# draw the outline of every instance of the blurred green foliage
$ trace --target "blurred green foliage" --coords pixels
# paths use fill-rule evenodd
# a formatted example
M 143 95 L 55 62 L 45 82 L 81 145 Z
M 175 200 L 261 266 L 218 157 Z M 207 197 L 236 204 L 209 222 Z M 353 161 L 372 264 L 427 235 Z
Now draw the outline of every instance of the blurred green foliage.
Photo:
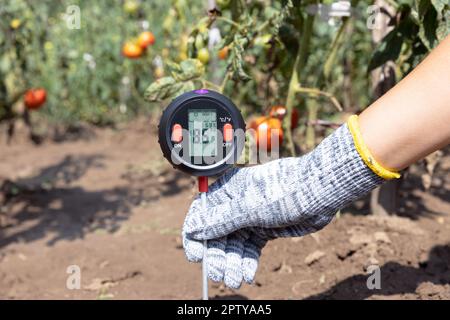
M 152 1 L 134 0 L 78 0 L 44 1 L 14 0 L 0 6 L 0 120 L 13 117 L 12 108 L 27 88 L 42 87 L 48 91 L 46 106 L 39 112 L 51 121 L 66 124 L 83 121 L 101 125 L 111 124 L 158 105 L 148 103 L 143 100 L 160 101 L 194 88 L 207 87 L 221 91 L 228 95 L 248 114 L 260 112 L 275 104 L 287 104 L 287 98 L 292 91 L 292 81 L 295 61 L 299 56 L 301 61 L 295 68 L 298 74 L 299 87 L 319 89 L 336 98 L 348 112 L 355 112 L 367 106 L 373 99 L 369 71 L 389 60 L 397 62 L 399 79 L 406 74 L 447 34 L 450 28 L 449 3 L 441 0 L 415 0 L 389 1 L 397 13 L 389 19 L 393 30 L 376 48 L 372 42 L 372 31 L 367 27 L 369 2 L 352 0 L 352 18 L 339 17 L 324 19 L 318 15 L 313 19 L 307 14 L 308 6 L 319 3 L 330 5 L 333 1 L 283 0 L 261 0 L 249 1 L 237 0 L 217 1 L 218 11 L 207 13 L 207 1 L 167 0 Z M 154 33 L 157 42 L 141 58 L 132 60 L 122 57 L 121 50 L 123 43 L 133 39 L 146 28 Z M 196 59 L 200 49 L 207 47 L 211 29 L 215 27 L 220 30 L 223 39 L 213 48 L 209 48 L 211 58 L 208 64 L 200 65 Z M 64 17 L 72 5 L 80 7 L 81 21 L 80 29 L 71 29 Z M 332 117 L 337 113 L 331 100 L 320 95 L 320 116 Z M 294 107 L 311 114 L 307 101 L 318 97 L 302 93 L 295 95 Z M 217 50 L 227 45 L 230 51 L 226 60 L 217 60 Z M 160 67 L 154 66 L 157 55 L 160 59 Z M 156 82 L 155 73 L 162 78 Z
M 3 2 L 0 8 L 0 119 L 10 117 L 13 104 L 21 98 L 24 90 L 34 87 L 44 87 L 47 91 L 47 102 L 40 112 L 52 121 L 69 124 L 80 121 L 84 121 L 100 125 L 109 124 L 133 115 L 143 108 L 149 107 L 142 99 L 144 89 L 153 79 L 154 66 L 152 62 L 155 57 L 165 46 L 162 34 L 162 24 L 172 5 L 169 1 L 109 0 L 92 1 L 88 0 L 38 1 L 16 0 Z M 147 26 L 156 38 L 156 42 L 142 58 L 130 60 L 122 56 L 121 49 L 124 42 L 136 38 Z M 80 8 L 80 29 L 73 28 L 64 15 L 74 13 L 69 9 L 74 5 Z

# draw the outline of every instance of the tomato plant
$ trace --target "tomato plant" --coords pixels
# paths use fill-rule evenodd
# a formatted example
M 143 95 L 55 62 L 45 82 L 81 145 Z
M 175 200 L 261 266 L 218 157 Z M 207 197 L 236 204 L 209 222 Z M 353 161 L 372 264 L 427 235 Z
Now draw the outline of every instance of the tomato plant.
M 208 8 L 208 1 L 196 0 L 145 1 L 123 0 L 118 7 L 107 1 L 62 0 L 57 2 L 16 0 L 7 2 L 0 8 L 0 121 L 15 119 L 21 116 L 24 92 L 30 88 L 46 88 L 46 107 L 32 113 L 32 117 L 65 124 L 72 124 L 83 121 L 101 125 L 108 125 L 153 108 L 160 108 L 159 104 L 148 105 L 144 100 L 161 101 L 191 89 L 205 87 L 219 91 L 230 97 L 241 109 L 245 116 L 264 113 L 267 106 L 284 105 L 287 113 L 282 117 L 285 154 L 295 154 L 293 135 L 302 135 L 301 139 L 294 139 L 305 144 L 304 150 L 313 147 L 318 140 L 316 136 L 326 130 L 316 124 L 322 119 L 338 119 L 339 112 L 352 113 L 358 112 L 371 102 L 373 90 L 369 71 L 379 68 L 388 61 L 394 61 L 398 80 L 405 75 L 449 33 L 449 3 L 441 0 L 404 0 L 400 3 L 389 1 L 394 13 L 387 18 L 392 31 L 375 47 L 372 40 L 372 30 L 368 28 L 370 2 L 351 0 L 352 10 L 350 16 L 324 17 L 316 12 L 318 3 L 323 7 L 329 6 L 333 1 L 291 0 L 244 1 L 240 0 L 216 1 L 216 8 Z M 82 15 L 79 29 L 69 28 L 65 17 L 69 4 L 78 6 Z M 299 127 L 293 125 L 296 117 L 294 109 L 299 111 Z
M 389 1 L 395 12 L 387 21 L 392 30 L 377 48 L 373 46 L 372 30 L 369 26 L 371 3 L 355 0 L 350 1 L 352 9 L 347 15 L 325 16 L 317 14 L 318 5 L 331 7 L 332 1 L 253 1 L 231 0 L 227 1 L 216 1 L 216 8 L 209 10 L 207 15 L 197 17 L 197 22 L 190 25 L 186 23 L 183 13 L 184 1 L 174 1 L 172 8 L 166 17 L 165 40 L 170 46 L 179 48 L 177 56 L 169 54 L 165 62 L 172 71 L 168 76 L 153 83 L 147 89 L 146 98 L 151 101 L 158 101 L 170 98 L 190 88 L 206 87 L 229 95 L 247 115 L 260 112 L 268 105 L 284 105 L 286 111 L 284 116 L 272 114 L 283 122 L 284 147 L 286 154 L 296 155 L 292 129 L 297 127 L 299 110 L 302 118 L 299 132 L 304 135 L 304 139 L 295 139 L 305 144 L 303 150 L 311 149 L 317 142 L 316 134 L 323 118 L 334 120 L 337 114 L 358 112 L 371 103 L 373 88 L 368 72 L 388 61 L 396 62 L 400 79 L 450 31 L 449 4 L 445 1 L 417 0 L 406 0 L 399 4 Z M 218 53 L 211 57 L 220 61 L 205 65 L 205 71 L 193 72 L 194 77 L 179 77 L 181 66 L 188 59 L 200 59 L 205 47 L 212 51 L 210 37 L 216 27 L 221 31 L 222 39 L 215 47 Z M 177 24 L 183 35 L 181 42 L 178 34 L 168 31 Z M 218 74 L 222 80 L 217 81 Z
M 118 121 L 124 120 L 144 110 L 149 110 L 149 106 L 142 100 L 142 95 L 148 83 L 162 73 L 151 63 L 155 57 L 164 47 L 162 43 L 154 42 L 149 34 L 150 30 L 155 40 L 162 35 L 162 26 L 164 15 L 171 7 L 170 3 L 164 2 L 124 1 L 122 6 L 112 5 L 107 1 L 88 2 L 80 0 L 70 1 L 66 0 L 54 2 L 17 0 L 2 4 L 0 11 L 0 121 L 13 121 L 22 115 L 23 95 L 28 88 L 44 87 L 47 92 L 46 107 L 31 115 L 31 119 L 66 125 L 75 125 L 81 121 L 102 125 L 113 124 Z M 146 41 L 153 44 L 154 50 L 149 50 L 138 59 L 123 58 L 122 48 L 125 43 L 143 34 Z M 81 24 L 79 29 L 71 29 L 63 17 L 69 5 L 78 5 L 81 13 Z M 139 51 L 132 46 L 136 57 Z

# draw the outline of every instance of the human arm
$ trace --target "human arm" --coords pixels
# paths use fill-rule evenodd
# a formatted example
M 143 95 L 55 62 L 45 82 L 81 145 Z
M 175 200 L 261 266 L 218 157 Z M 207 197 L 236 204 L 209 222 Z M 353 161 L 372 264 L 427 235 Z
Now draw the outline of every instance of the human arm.
M 359 118 L 359 124 L 363 138 L 375 158 L 384 166 L 398 171 L 407 167 L 418 160 L 450 143 L 450 36 L 447 36 L 416 68 L 394 87 L 363 111 Z

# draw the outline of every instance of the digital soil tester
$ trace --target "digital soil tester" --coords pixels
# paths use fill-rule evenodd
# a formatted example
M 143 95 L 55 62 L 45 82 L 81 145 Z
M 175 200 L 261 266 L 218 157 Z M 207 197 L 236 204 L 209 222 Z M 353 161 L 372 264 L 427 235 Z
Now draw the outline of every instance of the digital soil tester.
M 182 94 L 173 100 L 164 111 L 159 124 L 159 143 L 165 158 L 177 169 L 198 177 L 203 209 L 206 209 L 206 194 L 208 187 L 208 177 L 220 175 L 235 163 L 243 150 L 245 139 L 245 124 L 240 112 L 230 99 L 219 93 L 205 89 L 201 89 Z M 203 299 L 208 299 L 206 252 L 206 242 L 205 240 L 202 266 L 203 274 Z

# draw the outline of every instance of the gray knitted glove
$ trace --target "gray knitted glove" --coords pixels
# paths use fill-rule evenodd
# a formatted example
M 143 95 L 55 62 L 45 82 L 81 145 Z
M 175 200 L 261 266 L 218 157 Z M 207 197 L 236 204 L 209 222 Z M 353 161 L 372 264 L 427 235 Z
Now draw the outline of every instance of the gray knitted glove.
M 287 227 L 281 231 L 282 236 L 303 235 L 319 230 L 331 221 L 337 211 L 372 190 L 384 181 L 366 166 L 354 146 L 353 139 L 346 124 L 325 139 L 311 152 L 300 158 L 284 158 L 267 163 L 263 165 L 239 169 L 235 168 L 230 170 L 211 186 L 207 196 L 209 209 L 201 210 L 199 198 L 193 201 L 184 224 L 184 233 L 190 238 L 199 240 L 219 238 L 244 228 L 274 228 Z
M 347 125 L 343 125 L 323 141 L 315 150 L 300 158 L 285 158 L 254 167 L 231 169 L 211 186 L 207 195 L 208 207 L 206 211 L 201 208 L 200 199 L 194 200 L 186 218 L 183 230 L 186 254 L 191 262 L 196 260 L 189 257 L 189 242 L 194 243 L 195 240 L 213 239 L 221 241 L 221 245 L 211 244 L 211 271 L 219 264 L 218 270 L 225 270 L 222 276 L 226 284 L 235 288 L 239 279 L 253 280 L 261 250 L 267 240 L 279 237 L 301 236 L 319 230 L 331 221 L 337 211 L 370 191 L 384 181 L 367 167 L 356 150 Z M 253 259 L 248 259 L 241 253 L 241 270 L 237 271 L 238 267 L 228 264 L 228 260 L 218 259 L 218 255 L 226 256 L 236 247 L 234 239 L 241 239 L 239 246 Z M 246 241 L 253 240 L 257 235 L 259 246 L 246 246 Z M 236 272 L 228 272 L 235 280 L 228 280 L 227 274 L 228 267 Z M 235 249 L 234 253 L 238 257 L 242 250 Z M 235 233 L 245 232 L 246 237 Z M 233 245 L 228 246 L 231 237 Z M 249 263 L 253 268 L 246 269 Z M 216 280 L 221 280 L 219 275 Z M 196 243 L 201 246 L 201 242 Z
M 276 238 L 264 233 L 256 234 L 248 230 L 239 230 L 227 236 L 215 239 L 209 240 L 207 244 L 207 262 L 208 278 L 213 281 L 217 282 L 224 281 L 226 286 L 236 289 L 240 287 L 242 282 L 252 283 L 256 272 L 261 251 L 269 239 Z M 202 241 L 191 239 L 183 232 L 183 245 L 187 259 L 191 262 L 201 262 L 203 258 L 203 245 Z M 224 198 L 217 192 L 210 192 L 219 187 L 220 182 L 218 181 L 210 187 L 207 204 L 208 207 L 221 205 L 223 201 L 230 198 Z M 195 200 L 191 206 L 191 210 L 201 210 L 201 200 Z
M 252 234 L 244 230 L 241 230 L 222 238 L 209 240 L 207 246 L 207 262 L 208 278 L 216 282 L 224 281 L 225 285 L 231 288 L 238 289 L 241 285 L 242 281 L 249 283 L 253 282 L 258 265 L 258 262 L 262 249 L 268 241 L 256 234 Z M 203 246 L 201 241 L 192 240 L 183 236 L 183 243 L 187 259 L 191 262 L 201 262 L 203 257 Z

